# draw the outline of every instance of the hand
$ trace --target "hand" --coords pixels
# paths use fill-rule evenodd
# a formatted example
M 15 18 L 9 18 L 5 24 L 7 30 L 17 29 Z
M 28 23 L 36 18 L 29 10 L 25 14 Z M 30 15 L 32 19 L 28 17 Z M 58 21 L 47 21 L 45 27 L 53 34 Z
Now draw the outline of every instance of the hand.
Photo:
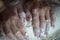
M 27 17 L 27 21 L 30 20 L 32 18 L 33 31 L 34 31 L 35 36 L 40 37 L 42 34 L 46 34 L 46 37 L 48 35 L 48 31 L 50 27 L 54 27 L 55 26 L 55 14 L 54 14 L 54 10 L 52 9 L 52 7 L 49 7 L 50 6 L 42 7 L 42 8 L 35 8 L 35 9 L 32 9 L 32 11 L 29 10 L 30 7 L 28 7 L 30 4 L 25 3 L 28 5 L 26 5 L 24 4 L 25 5 L 24 7 L 24 10 L 26 14 L 26 17 Z M 34 8 L 33 5 L 32 8 Z M 29 14 L 28 16 L 27 14 Z M 31 17 L 30 14 L 31 14 Z M 26 6 L 27 6 L 27 7 Z M 29 18 L 28 18 L 29 17 Z
M 6 10 L 1 13 L 1 19 L 2 27 L 3 31 L 6 36 L 7 37 L 11 39 L 11 40 L 15 39 L 13 40 L 26 40 L 25 37 L 26 32 L 21 18 L 18 17 L 17 9 L 14 7 L 10 7 L 6 9 L 4 9 Z

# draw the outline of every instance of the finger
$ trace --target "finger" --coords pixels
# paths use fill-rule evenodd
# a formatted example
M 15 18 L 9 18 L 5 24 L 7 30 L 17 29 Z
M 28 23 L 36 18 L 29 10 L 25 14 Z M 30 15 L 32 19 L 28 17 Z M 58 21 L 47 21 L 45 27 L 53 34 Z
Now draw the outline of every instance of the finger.
M 11 23 L 10 27 L 13 33 L 17 38 L 17 39 L 21 40 L 24 39 L 18 27 L 17 26 L 17 21 L 19 17 L 18 16 L 17 9 L 15 7 L 12 13 L 12 14 L 16 14 L 10 18 L 10 23 Z
M 17 9 L 16 8 L 13 8 L 12 13 L 11 15 L 13 15 L 9 20 L 10 20 L 10 27 L 13 32 L 13 33 L 16 33 L 16 31 L 18 31 L 18 29 L 16 25 L 16 22 L 18 18 L 17 16 L 19 15 L 17 14 Z M 15 14 L 14 16 L 13 14 Z M 15 28 L 13 29 L 13 28 Z M 15 29 L 15 30 L 14 30 Z
M 40 37 L 40 33 L 39 22 L 39 14 L 37 9 L 34 9 L 32 12 L 32 19 L 33 31 L 35 36 Z
M 48 36 L 49 26 L 49 20 L 46 20 L 46 24 L 45 31 L 45 36 L 47 37 Z
M 50 13 L 50 8 L 48 7 L 47 6 L 45 10 L 46 10 L 45 18 L 46 16 L 46 23 L 47 23 L 49 24 L 45 26 L 50 27 L 51 25 Z
M 48 33 L 48 32 L 51 25 L 50 14 L 50 8 L 48 7 L 47 6 L 45 10 L 46 10 L 45 16 L 46 18 L 46 24 L 45 33 L 47 37 Z
M 24 25 L 21 19 L 20 18 L 17 22 L 17 25 L 20 30 L 23 36 L 24 35 L 25 37 L 26 31 L 25 26 Z
M 25 36 L 26 32 L 25 26 L 26 26 L 26 15 L 24 11 L 19 12 L 19 17 L 17 21 L 17 26 L 18 26 L 18 28 L 19 28 L 23 36 Z M 19 10 L 20 11 L 20 10 Z
M 17 25 L 17 21 L 18 19 L 17 18 L 19 17 L 13 16 L 13 18 L 11 20 L 11 29 L 15 36 L 20 40 L 24 39 L 23 36 L 20 31 Z
M 50 20 L 50 8 L 48 7 L 45 8 L 46 12 L 45 14 L 46 20 Z
M 27 40 L 26 33 L 26 29 L 23 23 L 25 23 L 21 21 L 23 20 L 19 19 L 17 22 L 17 26 L 20 30 L 21 34 L 25 37 L 23 38 Z
M 25 2 L 24 6 L 23 4 L 23 9 L 26 15 L 26 20 L 29 22 L 31 22 L 32 18 L 31 20 L 32 17 L 30 11 L 30 6 L 28 2 Z
M 20 31 L 22 35 L 25 35 L 26 34 L 25 25 L 25 16 L 26 16 L 24 12 L 20 12 L 18 15 L 20 16 L 16 18 L 17 20 L 16 21 L 16 25 Z
M 55 14 L 53 9 L 51 9 L 50 12 L 51 22 L 51 26 L 54 27 L 55 27 L 55 18 L 56 20 Z
M 14 34 L 18 31 L 18 29 L 16 25 L 16 22 L 17 18 L 18 17 L 14 16 L 10 19 L 10 27 Z
M 10 28 L 10 21 L 9 17 L 11 17 L 11 14 L 9 13 L 13 13 L 9 11 L 13 11 L 9 8 L 7 8 L 3 13 L 2 11 L 2 16 L 1 14 L 2 18 L 3 23 L 2 21 L 3 25 L 2 23 L 4 34 L 5 32 L 6 36 L 12 39 L 15 39 L 15 37 L 12 32 Z M 9 9 L 9 10 L 8 11 L 8 9 Z
M 19 17 L 17 21 L 17 27 L 18 27 L 20 31 L 23 36 L 26 36 L 26 28 L 25 30 L 26 22 L 26 17 L 25 13 L 24 13 L 22 8 L 19 10 L 18 8 L 19 14 L 18 12 Z M 20 6 L 19 7 L 20 9 Z M 25 37 L 24 38 L 25 40 Z
M 40 17 L 40 27 L 43 28 L 44 28 L 45 24 L 45 11 L 43 7 L 40 11 L 40 15 L 39 13 Z
M 17 40 L 16 39 L 11 30 L 9 26 L 10 25 L 9 22 L 10 21 L 6 22 L 7 23 L 3 24 L 3 32 L 5 33 L 6 37 L 8 37 L 13 40 Z
M 43 7 L 41 10 L 40 8 L 40 15 L 39 13 L 40 17 L 39 20 L 40 18 L 40 28 L 41 36 L 44 36 L 45 26 L 46 26 L 45 19 L 45 11 Z
M 27 23 L 26 20 L 26 16 L 25 11 L 24 13 L 23 11 L 19 13 L 20 19 L 19 17 L 20 22 L 21 20 L 22 22 L 25 27 Z
M 26 24 L 26 16 L 24 12 L 20 13 L 19 12 L 20 16 L 19 14 L 20 18 L 18 18 L 17 23 L 17 25 L 25 39 L 27 40 L 29 38 L 25 37 L 27 36 L 26 33 L 26 26 L 25 28 Z

